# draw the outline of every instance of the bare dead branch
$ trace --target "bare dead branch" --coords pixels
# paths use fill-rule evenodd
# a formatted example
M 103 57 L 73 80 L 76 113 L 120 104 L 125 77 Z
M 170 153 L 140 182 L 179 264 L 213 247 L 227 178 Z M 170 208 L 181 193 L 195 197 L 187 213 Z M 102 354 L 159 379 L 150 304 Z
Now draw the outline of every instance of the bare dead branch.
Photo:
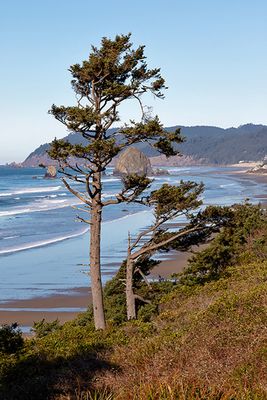
M 134 293 L 134 298 L 139 300 L 145 303 L 150 304 L 151 304 L 151 301 L 143 298 L 142 296 L 135 294 Z
M 67 189 L 74 195 L 84 203 L 88 205 L 91 205 L 91 202 L 83 196 L 77 191 L 72 188 L 63 177 L 62 180 Z
M 134 260 L 140 256 L 146 253 L 148 253 L 154 251 L 155 251 L 160 248 L 163 247 L 169 243 L 170 243 L 176 239 L 192 232 L 199 231 L 197 230 L 204 229 L 201 227 L 194 227 L 182 232 L 178 232 L 176 235 L 174 235 L 167 239 L 161 242 L 146 246 L 145 246 L 131 255 L 132 260 Z
M 136 271 L 138 271 L 149 288 L 152 289 L 152 287 L 149 282 L 147 278 L 140 268 L 138 267 L 136 267 Z
M 91 225 L 91 220 L 87 220 L 79 216 L 76 216 L 76 219 L 87 224 Z

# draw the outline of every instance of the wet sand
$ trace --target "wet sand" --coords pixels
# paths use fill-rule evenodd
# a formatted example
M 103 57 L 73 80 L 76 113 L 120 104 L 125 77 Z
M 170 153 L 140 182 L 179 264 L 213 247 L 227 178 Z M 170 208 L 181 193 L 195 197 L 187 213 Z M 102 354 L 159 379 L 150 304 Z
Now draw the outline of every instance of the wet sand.
M 14 300 L 0 305 L 0 324 L 10 324 L 16 322 L 23 327 L 31 327 L 34 322 L 40 321 L 44 318 L 48 323 L 57 319 L 62 323 L 69 321 L 75 318 L 79 313 L 84 311 L 92 302 L 92 298 L 90 288 L 73 289 L 70 295 L 61 295 L 44 298 L 36 298 L 24 300 Z M 179 273 L 186 267 L 188 258 L 192 255 L 190 253 L 174 252 L 170 254 L 171 258 L 163 261 L 152 270 L 151 277 L 153 279 L 158 280 L 159 275 L 164 278 L 168 278 L 174 273 Z
M 173 252 L 171 255 L 172 258 L 165 260 L 164 259 L 161 263 L 154 267 L 150 274 L 151 278 L 157 280 L 160 276 L 164 278 L 170 278 L 172 274 L 182 272 L 187 265 L 188 258 L 189 259 L 192 255 L 193 254 L 186 252 L 180 252 L 176 251 L 178 252 Z
M 0 305 L 0 324 L 9 324 L 15 322 L 22 326 L 32 326 L 34 322 L 44 319 L 49 322 L 59 319 L 61 323 L 74 319 L 78 313 L 84 311 L 92 301 L 91 292 L 90 288 L 80 288 L 78 289 L 73 289 L 69 295 L 58 295 L 50 297 L 36 298 L 24 300 L 13 300 Z

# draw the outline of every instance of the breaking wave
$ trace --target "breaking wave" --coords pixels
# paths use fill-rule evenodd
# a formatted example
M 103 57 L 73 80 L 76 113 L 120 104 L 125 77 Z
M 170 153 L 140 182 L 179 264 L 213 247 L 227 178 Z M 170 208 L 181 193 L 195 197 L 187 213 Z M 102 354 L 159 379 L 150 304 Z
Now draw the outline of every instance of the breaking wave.
M 84 230 L 78 233 L 71 234 L 55 238 L 37 242 L 29 243 L 3 250 L 0 250 L 0 255 L 3 255 L 31 249 L 44 246 L 55 243 L 80 236 L 86 233 L 89 229 L 90 228 L 85 228 Z
M 4 197 L 16 195 L 26 194 L 39 193 L 43 193 L 57 191 L 63 188 L 60 186 L 53 186 L 51 187 L 45 187 L 39 188 L 41 187 L 30 188 L 26 188 L 22 190 L 19 190 L 11 192 L 0 193 L 0 197 Z

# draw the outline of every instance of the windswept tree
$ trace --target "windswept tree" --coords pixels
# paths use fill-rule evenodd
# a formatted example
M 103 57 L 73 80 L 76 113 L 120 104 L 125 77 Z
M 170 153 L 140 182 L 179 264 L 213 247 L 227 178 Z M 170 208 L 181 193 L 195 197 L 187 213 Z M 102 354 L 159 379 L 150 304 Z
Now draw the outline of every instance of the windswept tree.
M 138 276 L 137 282 L 141 278 L 150 286 L 146 276 L 155 263 L 151 258 L 157 251 L 168 251 L 172 249 L 184 251 L 207 241 L 213 233 L 217 232 L 232 216 L 231 210 L 227 207 L 208 206 L 204 211 L 196 211 L 202 203 L 199 197 L 204 188 L 203 184 L 199 184 L 189 181 L 187 182 L 181 181 L 178 186 L 172 186 L 165 183 L 160 189 L 153 191 L 147 199 L 148 203 L 154 205 L 154 221 L 150 226 L 143 230 L 132 241 L 129 234 L 128 243 L 128 251 L 126 265 L 126 298 L 127 320 L 136 319 L 136 300 L 146 302 L 150 302 L 134 291 L 135 276 Z M 183 227 L 175 228 L 170 224 L 173 220 L 182 216 L 186 217 L 187 222 Z
M 152 117 L 146 112 L 147 108 L 143 101 L 143 95 L 150 93 L 158 98 L 163 98 L 166 87 L 159 68 L 149 69 L 144 52 L 144 45 L 134 49 L 129 35 L 117 35 L 113 40 L 104 37 L 99 48 L 92 46 L 88 59 L 79 64 L 72 65 L 69 70 L 72 76 L 72 87 L 76 95 L 77 103 L 73 106 L 59 106 L 53 105 L 49 112 L 71 132 L 78 132 L 81 136 L 81 144 L 73 144 L 60 140 L 54 140 L 49 151 L 50 157 L 58 161 L 60 172 L 64 174 L 63 181 L 67 189 L 83 203 L 83 210 L 90 214 L 89 218 L 79 217 L 83 221 L 90 225 L 90 266 L 94 319 L 96 329 L 105 329 L 105 321 L 101 278 L 100 249 L 102 212 L 103 207 L 113 204 L 133 201 L 151 184 L 147 177 L 130 176 L 125 179 L 122 190 L 112 199 L 104 201 L 102 195 L 102 183 L 101 176 L 112 159 L 123 149 L 135 143 L 145 141 L 168 157 L 178 153 L 173 145 L 179 143 L 183 140 L 178 129 L 174 132 L 166 132 L 157 116 Z M 133 120 L 117 129 L 109 131 L 114 124 L 119 125 L 120 117 L 120 106 L 129 100 L 134 101 L 140 106 L 141 117 L 139 122 Z M 77 186 L 72 185 L 73 180 L 84 185 L 82 191 L 77 190 Z

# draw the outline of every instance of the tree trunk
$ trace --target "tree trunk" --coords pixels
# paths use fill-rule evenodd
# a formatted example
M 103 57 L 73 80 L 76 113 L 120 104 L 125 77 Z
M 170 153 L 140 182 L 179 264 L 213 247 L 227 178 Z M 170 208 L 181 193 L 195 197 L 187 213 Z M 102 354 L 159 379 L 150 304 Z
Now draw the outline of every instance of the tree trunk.
M 126 297 L 127 315 L 127 320 L 136 319 L 136 315 L 135 298 L 133 290 L 133 260 L 131 259 L 130 242 L 130 236 L 129 239 L 129 243 L 127 260 L 126 267 Z
M 98 329 L 105 329 L 105 318 L 104 314 L 103 293 L 101 277 L 100 251 L 101 233 L 102 210 L 101 201 L 101 177 L 100 173 L 95 173 L 93 178 L 93 182 L 94 186 L 98 189 L 96 194 L 92 201 L 91 217 L 90 236 L 90 270 L 92 293 L 93 308 L 95 328 Z

